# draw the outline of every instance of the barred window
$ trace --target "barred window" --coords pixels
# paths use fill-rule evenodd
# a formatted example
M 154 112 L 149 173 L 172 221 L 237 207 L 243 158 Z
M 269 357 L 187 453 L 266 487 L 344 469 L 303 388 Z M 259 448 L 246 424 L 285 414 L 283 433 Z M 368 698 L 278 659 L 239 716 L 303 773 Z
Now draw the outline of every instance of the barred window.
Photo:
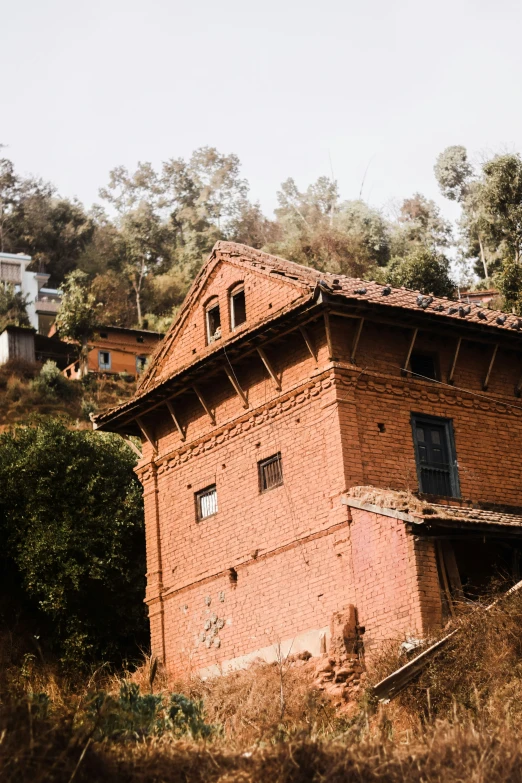
M 258 463 L 259 485 L 260 492 L 264 492 L 278 486 L 283 484 L 282 462 L 280 453 L 278 453 L 269 458 L 261 461 Z
M 200 521 L 217 513 L 218 509 L 216 485 L 212 485 L 200 491 L 195 494 L 197 519 Z

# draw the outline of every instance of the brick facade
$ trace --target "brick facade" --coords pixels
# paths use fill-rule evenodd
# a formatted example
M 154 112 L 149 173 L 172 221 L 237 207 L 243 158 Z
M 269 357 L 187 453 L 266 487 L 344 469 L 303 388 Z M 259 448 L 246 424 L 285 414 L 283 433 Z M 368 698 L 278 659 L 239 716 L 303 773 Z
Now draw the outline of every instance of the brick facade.
M 339 304 L 317 296 L 318 273 L 236 246 L 220 252 L 218 246 L 140 387 L 134 402 L 96 418 L 97 427 L 143 436 L 143 458 L 136 469 L 144 487 L 147 540 L 147 591 L 153 650 L 173 673 L 220 670 L 241 664 L 255 654 L 273 658 L 281 645 L 283 651 L 306 649 L 317 655 L 328 646 L 331 615 L 355 605 L 367 649 L 405 635 L 421 637 L 442 623 L 443 609 L 434 541 L 420 536 L 402 519 L 347 506 L 342 500 L 351 487 L 364 485 L 417 492 L 418 480 L 410 414 L 420 413 L 452 420 L 462 502 L 522 505 L 517 449 L 522 435 L 522 404 L 514 394 L 522 367 L 511 335 L 464 332 L 451 384 L 447 382 L 461 330 L 459 320 L 445 332 L 421 310 L 418 325 L 401 309 L 383 327 L 382 312 L 365 309 L 362 331 L 357 313 L 336 314 Z M 414 349 L 436 356 L 441 382 L 419 379 L 403 371 L 414 328 L 418 328 Z M 280 452 L 284 483 L 262 493 L 259 487 L 258 462 Z M 244 286 L 248 320 L 236 331 L 231 330 L 229 291 L 240 281 Z M 217 490 L 218 513 L 198 522 L 194 494 L 214 484 Z M 215 297 L 220 304 L 222 333 L 219 341 L 209 343 L 205 323 L 205 305 Z M 498 347 L 487 390 L 482 389 L 496 343 Z M 276 377 L 272 379 L 256 347 L 261 347 Z M 176 423 L 163 400 L 169 400 Z

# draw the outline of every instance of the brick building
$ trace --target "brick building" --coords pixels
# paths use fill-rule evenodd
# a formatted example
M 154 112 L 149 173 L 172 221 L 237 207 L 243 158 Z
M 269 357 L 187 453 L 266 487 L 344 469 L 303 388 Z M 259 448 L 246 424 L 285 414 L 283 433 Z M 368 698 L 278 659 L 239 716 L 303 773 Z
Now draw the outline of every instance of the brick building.
M 142 373 L 145 369 L 149 358 L 163 337 L 161 333 L 146 330 L 112 326 L 105 326 L 100 328 L 89 342 L 87 362 L 87 373 L 112 374 L 124 373 L 136 377 Z M 77 379 L 81 377 L 82 367 L 77 359 L 64 369 L 63 374 L 70 379 Z M 51 329 L 51 336 L 55 332 Z
M 172 672 L 215 671 L 237 666 L 257 656 L 274 659 L 278 649 L 319 653 L 328 649 L 340 617 L 357 617 L 343 633 L 353 640 L 362 634 L 366 651 L 385 640 L 424 636 L 458 610 L 459 601 L 473 600 L 494 573 L 518 578 L 522 497 L 519 451 L 522 435 L 521 319 L 472 304 L 465 305 L 371 282 L 317 272 L 235 243 L 218 242 L 131 401 L 94 417 L 95 428 L 141 437 L 144 451 L 136 469 L 144 488 L 148 569 L 146 602 L 149 608 L 153 650 Z

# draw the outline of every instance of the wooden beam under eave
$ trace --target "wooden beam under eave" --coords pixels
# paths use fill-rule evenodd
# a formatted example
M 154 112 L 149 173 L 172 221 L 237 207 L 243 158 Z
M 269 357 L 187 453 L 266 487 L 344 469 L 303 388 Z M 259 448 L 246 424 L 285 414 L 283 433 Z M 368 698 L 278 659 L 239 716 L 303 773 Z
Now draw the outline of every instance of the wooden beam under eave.
M 453 384 L 454 380 L 454 375 L 459 354 L 462 341 L 462 337 L 459 337 L 457 343 L 450 370 L 447 381 L 449 384 Z
M 275 371 L 263 348 L 258 347 L 257 351 L 263 363 L 273 382 L 277 391 L 281 391 L 281 384 Z
M 168 409 L 172 419 L 180 435 L 182 441 L 185 441 L 186 437 L 184 432 L 177 417 L 174 409 L 169 399 L 165 403 Z
M 135 420 L 142 433 L 145 438 L 149 443 L 156 454 L 157 452 L 157 447 L 154 439 L 151 432 L 148 429 L 141 418 L 141 417 L 137 416 Z
M 490 362 L 484 382 L 482 387 L 483 391 L 487 391 L 491 374 L 497 353 L 498 349 L 498 344 L 496 344 L 494 348 Z
M 418 332 L 418 328 L 414 328 L 412 336 L 404 364 L 404 366 L 401 371 L 402 375 L 407 375 L 409 371 L 409 365 L 411 356 L 415 343 Z
M 198 386 L 194 384 L 192 387 L 202 406 L 214 425 L 216 424 L 216 420 L 213 413 L 207 404 Z
M 350 357 L 350 361 L 352 364 L 355 363 L 355 359 L 358 346 L 365 318 L 361 317 L 356 328 L 356 332 L 353 339 L 351 352 Z
M 127 444 L 135 453 L 137 455 L 139 459 L 143 459 L 143 455 L 142 453 L 133 442 L 128 435 L 124 435 L 126 436 L 122 436 L 124 440 Z
M 248 408 L 249 404 L 245 393 L 241 387 L 231 367 L 225 363 L 224 368 L 227 375 L 231 384 L 238 395 L 241 399 L 244 408 Z
M 317 365 L 318 359 L 317 354 L 312 340 L 308 332 L 304 326 L 300 326 L 299 329 L 307 347 L 309 352 L 314 360 Z
M 330 315 L 326 309 L 324 312 L 324 317 L 326 336 L 328 352 L 328 357 L 331 362 L 333 359 L 333 348 L 331 330 Z

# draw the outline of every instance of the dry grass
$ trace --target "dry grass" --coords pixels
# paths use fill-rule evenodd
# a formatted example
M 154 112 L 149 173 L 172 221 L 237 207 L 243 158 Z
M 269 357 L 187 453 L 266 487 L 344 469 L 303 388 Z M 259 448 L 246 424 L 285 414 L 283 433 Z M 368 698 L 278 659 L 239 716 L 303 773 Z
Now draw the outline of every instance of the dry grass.
M 339 783 L 347 781 L 377 781 L 381 783 L 464 782 L 522 783 L 522 595 L 514 594 L 487 612 L 475 611 L 462 620 L 462 630 L 416 682 L 389 705 L 372 705 L 371 699 L 361 700 L 358 713 L 350 721 L 336 715 L 331 703 L 311 689 L 311 670 L 301 663 L 286 666 L 256 664 L 244 671 L 204 682 L 196 679 L 174 685 L 177 690 L 204 702 L 207 722 L 220 726 L 208 741 L 176 740 L 169 734 L 112 740 L 94 740 L 93 724 L 84 708 L 94 687 L 117 690 L 121 681 L 100 671 L 89 683 L 63 683 L 50 668 L 26 673 L 0 704 L 0 779 L 9 783 L 39 783 L 45 781 L 101 781 L 214 783 Z M 151 661 L 128 677 L 148 693 L 151 686 Z M 153 679 L 154 692 L 171 690 L 161 670 Z M 37 690 L 46 690 L 51 698 L 48 712 L 42 711 Z M 396 656 L 389 656 L 380 666 L 395 667 Z
M 40 372 L 41 365 L 37 363 L 33 364 L 19 360 L 13 360 L 0 367 L 0 431 L 14 424 L 27 422 L 30 417 L 45 415 L 64 416 L 74 421 L 79 428 L 90 428 L 89 413 L 120 404 L 131 397 L 137 387 L 133 378 L 123 379 L 119 377 L 89 377 L 85 383 L 77 381 L 66 381 L 61 394 L 46 393 L 32 383 Z

